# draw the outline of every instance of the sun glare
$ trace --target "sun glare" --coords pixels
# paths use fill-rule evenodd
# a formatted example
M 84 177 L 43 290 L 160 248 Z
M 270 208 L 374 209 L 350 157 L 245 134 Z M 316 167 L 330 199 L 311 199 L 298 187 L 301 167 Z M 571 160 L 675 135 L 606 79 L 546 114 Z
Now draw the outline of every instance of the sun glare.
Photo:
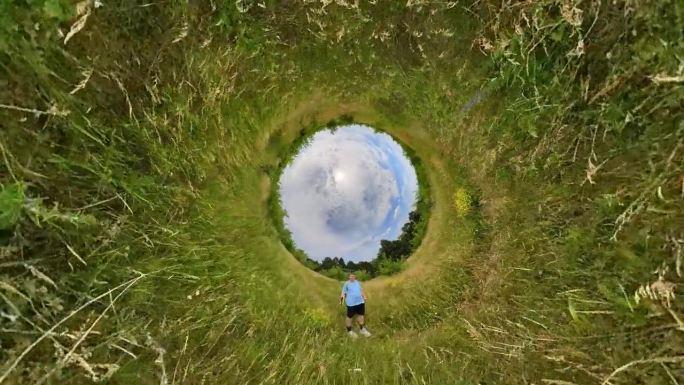
M 334 178 L 335 182 L 339 182 L 337 183 L 344 181 L 346 176 L 344 172 L 340 170 L 336 170 L 334 173 Z

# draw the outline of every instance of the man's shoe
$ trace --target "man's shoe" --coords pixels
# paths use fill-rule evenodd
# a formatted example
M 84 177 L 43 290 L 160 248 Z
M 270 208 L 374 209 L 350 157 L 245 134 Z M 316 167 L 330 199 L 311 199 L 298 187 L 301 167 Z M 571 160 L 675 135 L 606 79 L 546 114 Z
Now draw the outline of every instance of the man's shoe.
M 365 328 L 361 329 L 360 330 L 360 334 L 364 336 L 365 337 L 370 337 L 371 335 L 371 333 Z
M 348 331 L 347 335 L 348 334 L 351 338 L 358 338 L 358 334 L 353 331 Z

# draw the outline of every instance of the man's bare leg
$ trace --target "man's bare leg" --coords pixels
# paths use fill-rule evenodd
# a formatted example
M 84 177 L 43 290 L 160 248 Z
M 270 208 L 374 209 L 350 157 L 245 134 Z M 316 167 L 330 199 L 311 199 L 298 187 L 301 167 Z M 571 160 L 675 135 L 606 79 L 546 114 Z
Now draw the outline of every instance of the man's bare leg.
M 371 333 L 366 329 L 365 324 L 365 317 L 361 315 L 359 315 L 357 321 L 359 325 L 361 335 L 365 336 L 366 337 L 370 337 L 371 335 Z
M 350 337 L 356 338 L 358 335 L 353 331 L 352 330 L 353 318 L 349 317 L 348 316 L 345 320 L 345 323 L 347 331 Z

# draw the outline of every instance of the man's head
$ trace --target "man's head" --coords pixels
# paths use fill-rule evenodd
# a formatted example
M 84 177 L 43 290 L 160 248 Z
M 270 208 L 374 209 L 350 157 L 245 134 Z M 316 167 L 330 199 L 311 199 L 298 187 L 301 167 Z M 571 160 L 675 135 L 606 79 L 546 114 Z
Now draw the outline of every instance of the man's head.
M 348 277 L 348 280 L 354 282 L 352 281 L 356 281 L 356 275 L 352 273 L 350 273 Z

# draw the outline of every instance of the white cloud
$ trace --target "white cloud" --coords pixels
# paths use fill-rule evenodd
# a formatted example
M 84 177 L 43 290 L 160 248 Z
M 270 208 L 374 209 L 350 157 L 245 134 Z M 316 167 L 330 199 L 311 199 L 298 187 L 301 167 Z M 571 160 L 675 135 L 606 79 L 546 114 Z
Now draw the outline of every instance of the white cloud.
M 415 200 L 416 182 L 415 172 L 399 146 L 387 134 L 376 134 L 368 127 L 357 125 L 339 127 L 334 134 L 328 129 L 315 134 L 309 146 L 303 149 L 284 171 L 280 181 L 280 190 L 284 208 L 288 215 L 284 221 L 292 233 L 295 243 L 312 258 L 320 260 L 327 256 L 339 256 L 349 260 L 369 260 L 374 258 L 379 247 L 379 236 L 387 237 L 403 225 Z

